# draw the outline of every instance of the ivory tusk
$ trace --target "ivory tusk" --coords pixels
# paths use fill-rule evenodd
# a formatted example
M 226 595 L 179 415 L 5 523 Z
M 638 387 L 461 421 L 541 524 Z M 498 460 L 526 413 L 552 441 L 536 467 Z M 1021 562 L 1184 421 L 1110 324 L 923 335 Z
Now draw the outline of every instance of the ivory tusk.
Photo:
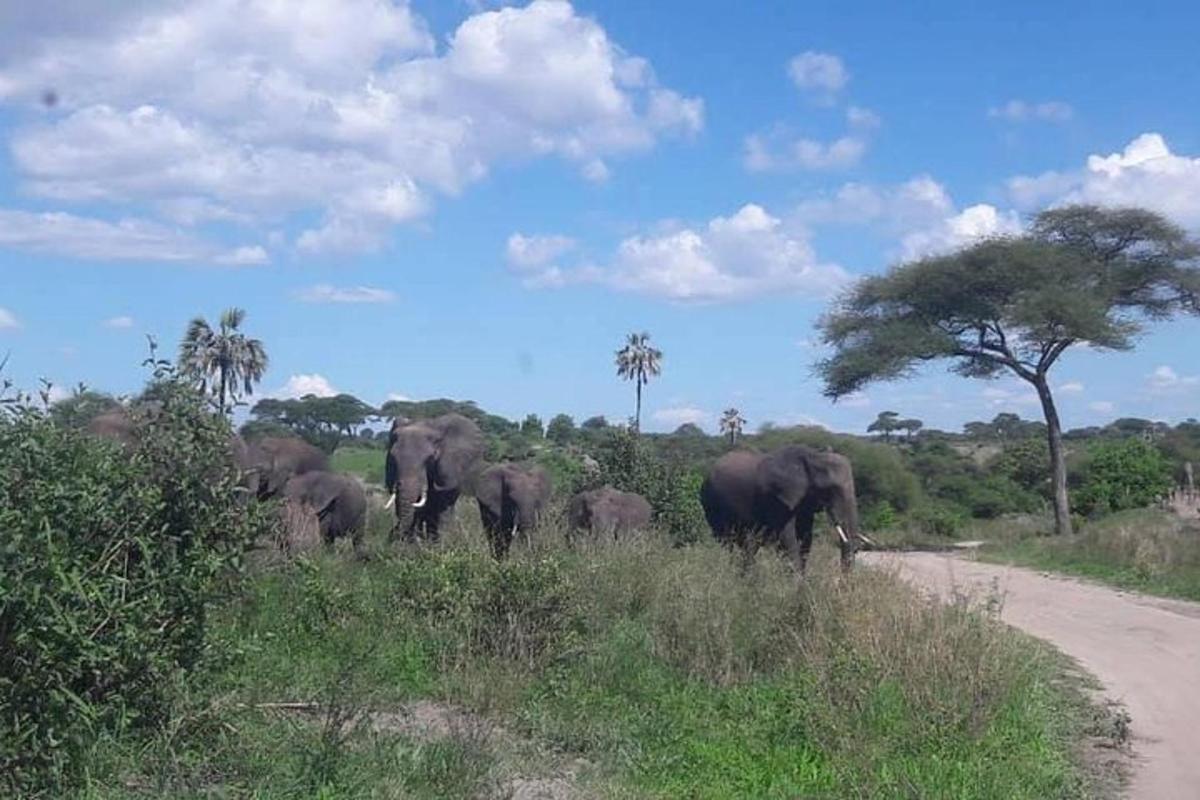
M 857 537 L 867 544 L 873 547 L 878 547 L 878 545 L 871 539 L 864 534 L 860 532 Z
M 390 494 L 388 499 L 385 505 L 385 509 L 391 509 L 395 503 L 396 499 L 396 493 L 394 492 Z
M 412 508 L 419 508 L 423 507 L 426 503 L 428 498 L 427 495 L 427 490 L 422 492 L 420 497 L 417 502 L 412 503 Z
M 844 544 L 848 542 L 848 538 L 841 525 L 835 525 L 836 531 L 842 543 Z

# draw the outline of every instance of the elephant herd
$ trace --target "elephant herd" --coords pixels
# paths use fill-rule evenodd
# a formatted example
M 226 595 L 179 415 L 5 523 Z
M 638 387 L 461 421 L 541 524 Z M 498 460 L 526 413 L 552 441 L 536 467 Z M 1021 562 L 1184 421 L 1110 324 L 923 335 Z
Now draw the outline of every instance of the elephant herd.
M 486 441 L 475 422 L 455 413 L 417 421 L 395 420 L 390 430 L 385 458 L 386 507 L 396 516 L 388 539 L 438 541 L 440 522 L 465 490 L 474 495 L 493 557 L 503 560 L 518 534 L 528 535 L 537 524 L 551 496 L 551 482 L 544 469 L 507 462 L 484 467 L 482 460 Z M 842 567 L 848 570 L 862 544 L 873 544 L 860 530 L 851 462 L 835 452 L 796 445 L 766 453 L 738 450 L 725 454 L 712 465 L 702 483 L 699 500 L 714 537 L 724 545 L 741 548 L 748 565 L 761 544 L 774 544 L 788 556 L 798 574 L 806 569 L 817 514 L 826 513 L 838 538 Z M 369 502 L 359 480 L 331 471 L 325 453 L 297 438 L 267 437 L 248 443 L 235 436 L 232 449 L 247 491 L 260 499 L 278 498 L 315 521 L 324 542 L 346 537 L 359 550 Z M 615 537 L 649 526 L 654 510 L 644 497 L 607 486 L 577 493 L 567 505 L 568 531 Z M 120 409 L 97 416 L 87 428 L 94 434 L 128 444 L 136 434 L 128 415 Z

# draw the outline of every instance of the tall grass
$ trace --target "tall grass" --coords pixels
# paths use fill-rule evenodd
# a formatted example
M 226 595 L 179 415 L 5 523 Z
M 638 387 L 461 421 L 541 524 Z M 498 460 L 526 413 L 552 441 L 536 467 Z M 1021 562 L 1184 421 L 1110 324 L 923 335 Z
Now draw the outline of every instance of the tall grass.
M 1160 595 L 1200 601 L 1200 521 L 1184 519 L 1160 510 L 1142 509 L 1117 513 L 1086 524 L 1072 537 L 1038 536 L 1027 530 L 1015 530 L 1008 526 L 992 525 L 986 536 L 992 543 L 984 553 L 986 558 L 1085 576 L 1123 587 Z
M 226 646 L 243 656 L 212 686 L 195 687 L 178 714 L 205 722 L 139 749 L 114 741 L 96 753 L 91 797 L 203 796 L 446 797 L 504 796 L 512 776 L 561 772 L 562 763 L 582 759 L 576 779 L 585 795 L 623 797 L 887 797 L 1036 798 L 1095 796 L 1072 755 L 1088 713 L 1077 690 L 1064 687 L 1056 658 L 996 622 L 984 598 L 940 606 L 921 599 L 891 574 L 863 568 L 842 577 L 832 547 L 817 548 L 809 576 L 799 586 L 783 560 L 765 551 L 747 575 L 736 557 L 711 544 L 676 548 L 659 535 L 569 545 L 550 523 L 499 565 L 490 558 L 471 509 L 463 508 L 441 545 L 386 548 L 381 542 L 386 522 L 377 514 L 367 563 L 322 551 L 259 575 L 245 598 L 226 609 L 221 620 Z M 408 731 L 382 730 L 372 721 L 416 698 L 432 698 L 505 727 L 502 736 L 424 740 Z M 262 710 L 282 701 L 314 704 L 321 711 L 302 716 Z M 341 723 L 328 725 L 332 707 L 342 709 Z

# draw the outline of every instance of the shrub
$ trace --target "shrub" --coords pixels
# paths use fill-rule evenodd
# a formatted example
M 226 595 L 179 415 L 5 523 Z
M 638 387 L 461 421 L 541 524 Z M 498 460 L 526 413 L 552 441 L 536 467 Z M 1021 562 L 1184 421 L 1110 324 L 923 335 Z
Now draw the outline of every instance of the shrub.
M 1171 489 L 1172 478 L 1170 465 L 1158 449 L 1141 439 L 1129 438 L 1121 440 L 1096 442 L 1089 450 L 1088 458 L 1081 471 L 1081 483 L 1073 498 L 1077 508 L 1088 516 L 1149 506 L 1158 497 Z
M 952 507 L 942 503 L 930 503 L 913 509 L 908 516 L 911 522 L 920 532 L 928 535 L 948 538 L 956 536 L 965 521 L 964 516 Z
M 655 524 L 678 544 L 696 541 L 707 528 L 699 498 L 699 492 L 702 476 L 697 470 L 688 468 L 679 460 L 662 458 L 655 455 L 636 432 L 622 429 L 612 431 L 603 443 L 598 454 L 600 469 L 599 483 L 608 483 L 621 490 L 636 492 L 644 496 L 653 508 Z
M 206 655 L 206 611 L 225 586 L 248 542 L 267 530 L 265 513 L 238 500 L 238 473 L 228 459 L 229 427 L 206 410 L 201 398 L 190 389 L 172 383 L 153 417 L 141 417 L 138 445 L 127 450 L 54 423 L 46 414 L 22 403 L 8 404 L 0 414 L 0 695 L 0 795 L 32 796 L 70 782 L 75 774 L 73 759 L 100 731 L 159 722 L 165 710 L 165 687 Z

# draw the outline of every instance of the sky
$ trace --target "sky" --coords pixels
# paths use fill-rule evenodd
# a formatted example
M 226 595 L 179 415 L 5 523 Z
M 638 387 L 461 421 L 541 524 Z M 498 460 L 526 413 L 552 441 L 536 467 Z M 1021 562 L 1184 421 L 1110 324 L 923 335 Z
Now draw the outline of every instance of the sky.
M 663 372 L 646 390 L 643 428 L 665 431 L 690 421 L 712 431 L 722 409 L 736 405 L 753 429 L 767 421 L 860 432 L 884 409 L 948 430 L 1006 411 L 1038 419 L 1037 397 L 1019 382 L 966 380 L 934 365 L 910 380 L 874 385 L 835 404 L 823 397 L 811 365 L 824 354 L 813 325 L 833 298 L 857 277 L 994 234 L 1017 233 L 1040 208 L 1071 202 L 1146 206 L 1200 235 L 1200 66 L 1193 43 L 1200 7 L 1191 2 L 1063 2 L 1040 5 L 928 2 L 917 12 L 899 3 L 539 0 L 513 4 L 473 0 L 126 0 L 97 15 L 90 0 L 0 1 L 0 355 L 11 354 L 5 374 L 27 389 L 51 380 L 57 396 L 78 384 L 123 395 L 143 385 L 148 333 L 172 354 L 189 318 L 242 306 L 246 333 L 264 339 L 272 364 L 257 395 L 348 392 L 374 404 L 394 397 L 471 399 L 497 414 L 629 417 L 634 387 L 616 378 L 613 355 L 628 332 L 646 330 L 664 354 Z M 1067 428 L 1099 424 L 1123 415 L 1175 421 L 1200 414 L 1200 320 L 1183 319 L 1150 328 L 1130 353 L 1071 350 L 1054 370 L 1060 411 Z

